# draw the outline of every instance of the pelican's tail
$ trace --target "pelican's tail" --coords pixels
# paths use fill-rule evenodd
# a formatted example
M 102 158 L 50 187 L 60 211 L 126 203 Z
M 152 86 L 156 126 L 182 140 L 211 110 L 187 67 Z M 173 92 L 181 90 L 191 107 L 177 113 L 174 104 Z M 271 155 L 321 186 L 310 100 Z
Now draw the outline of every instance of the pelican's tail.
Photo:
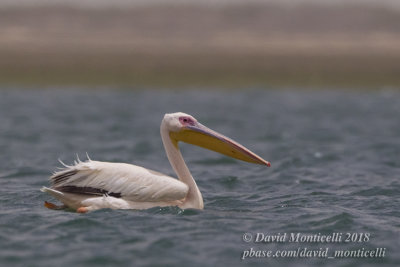
M 57 199 L 61 199 L 60 200 L 64 197 L 63 194 L 63 193 L 53 189 L 45 187 L 43 187 L 40 189 L 43 193 L 44 192 L 48 193 Z M 49 209 L 58 210 L 66 208 L 66 206 L 64 205 L 59 206 L 55 204 L 45 201 L 44 204 L 45 207 Z
M 62 198 L 63 196 L 64 198 L 64 194 L 61 192 L 47 187 L 43 187 L 39 190 L 46 193 L 48 193 L 54 197 L 58 199 Z
M 75 194 L 73 194 L 59 191 L 52 188 L 44 187 L 43 186 L 40 190 L 43 192 L 48 193 L 56 199 L 63 203 L 66 207 L 68 207 L 72 209 L 77 209 L 82 206 L 82 201 L 83 201 L 89 197 L 85 195 Z M 45 204 L 46 208 L 50 206 Z

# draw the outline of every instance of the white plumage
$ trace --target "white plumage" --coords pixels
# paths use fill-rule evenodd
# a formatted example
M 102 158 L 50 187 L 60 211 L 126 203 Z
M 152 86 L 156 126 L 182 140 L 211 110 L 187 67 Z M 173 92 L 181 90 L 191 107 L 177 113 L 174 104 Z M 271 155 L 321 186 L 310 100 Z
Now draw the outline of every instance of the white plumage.
M 69 166 L 64 164 L 64 168 L 50 176 L 51 188 L 43 187 L 42 191 L 50 194 L 61 201 L 67 207 L 82 212 L 104 208 L 121 209 L 145 209 L 157 206 L 178 206 L 182 208 L 193 208 L 202 209 L 204 205 L 201 194 L 183 159 L 178 146 L 178 140 L 202 146 L 242 160 L 269 166 L 269 163 L 237 143 L 207 128 L 196 121 L 192 116 L 183 113 L 165 114 L 161 127 L 161 134 L 164 146 L 169 160 L 179 179 L 176 179 L 165 175 L 139 166 L 122 163 L 115 163 L 94 161 L 89 159 L 83 162 L 78 159 L 75 164 Z M 59 207 L 53 204 L 45 202 L 46 207 L 54 209 Z M 187 138 L 190 133 L 194 134 L 193 140 Z M 213 144 L 211 148 L 209 142 Z
M 66 197 L 74 193 L 68 193 L 69 189 L 72 191 L 77 188 L 82 188 L 82 193 L 91 194 L 92 196 L 87 198 L 97 206 L 101 203 L 107 203 L 108 208 L 130 208 L 133 202 L 138 202 L 142 204 L 145 202 L 157 202 L 159 206 L 174 205 L 180 204 L 179 200 L 185 198 L 189 189 L 187 185 L 176 179 L 157 172 L 139 166 L 122 163 L 118 163 L 102 162 L 89 160 L 85 162 L 78 161 L 75 165 L 69 166 L 62 170 L 57 172 L 50 178 L 52 185 L 52 191 L 44 186 L 43 191 L 53 194 L 54 190 L 57 194 L 67 194 Z M 77 209 L 82 206 L 78 202 L 77 205 L 67 205 L 72 208 Z M 104 195 L 104 197 L 92 197 L 94 195 Z M 73 198 L 77 197 L 81 194 L 74 194 Z M 95 199 L 99 199 L 99 204 L 95 203 Z M 91 193 L 90 189 L 97 189 Z M 118 198 L 112 196 L 115 194 L 119 196 Z

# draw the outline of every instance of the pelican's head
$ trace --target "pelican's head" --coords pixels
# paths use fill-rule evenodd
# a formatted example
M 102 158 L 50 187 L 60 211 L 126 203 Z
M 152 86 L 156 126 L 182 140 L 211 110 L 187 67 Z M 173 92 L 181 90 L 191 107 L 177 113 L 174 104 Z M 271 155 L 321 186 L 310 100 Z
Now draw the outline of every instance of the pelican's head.
M 231 157 L 248 162 L 265 165 L 270 167 L 270 163 L 233 140 L 212 130 L 201 124 L 192 116 L 184 113 L 179 112 L 177 113 L 165 114 L 162 124 L 162 127 L 166 127 L 172 142 L 177 147 L 179 141 L 199 146 L 207 149 L 212 150 Z

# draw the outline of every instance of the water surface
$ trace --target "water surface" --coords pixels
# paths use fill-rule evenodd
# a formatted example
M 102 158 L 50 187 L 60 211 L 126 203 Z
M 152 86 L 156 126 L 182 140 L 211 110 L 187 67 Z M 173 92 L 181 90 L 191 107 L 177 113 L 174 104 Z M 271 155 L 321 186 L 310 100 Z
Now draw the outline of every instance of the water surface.
M 101 264 L 109 266 L 183 266 L 240 266 L 244 265 L 261 266 L 281 264 L 287 266 L 319 266 L 323 264 L 334 266 L 376 265 L 398 266 L 400 262 L 399 246 L 400 140 L 400 96 L 399 92 L 269 91 L 227 92 L 118 91 L 40 90 L 33 91 L 1 90 L 0 95 L 0 266 L 96 266 Z M 49 210 L 43 207 L 43 202 L 52 198 L 38 190 L 48 184 L 48 176 L 60 166 L 57 159 L 70 163 L 79 155 L 83 159 L 87 151 L 92 159 L 132 163 L 175 176 L 165 155 L 159 133 L 159 126 L 164 113 L 181 111 L 194 115 L 201 123 L 238 141 L 272 163 L 272 168 L 240 162 L 212 152 L 188 145 L 181 145 L 184 157 L 204 197 L 205 211 L 183 210 L 176 208 L 155 208 L 143 211 L 101 210 L 85 214 Z M 385 248 L 385 257 L 377 258 L 254 258 L 241 259 L 245 250 L 286 250 L 300 248 L 312 249 L 347 250 Z M 253 243 L 257 232 L 268 234 L 301 233 L 328 235 L 334 233 L 370 234 L 369 242 L 311 243 Z M 245 232 L 253 235 L 252 242 L 243 242 Z

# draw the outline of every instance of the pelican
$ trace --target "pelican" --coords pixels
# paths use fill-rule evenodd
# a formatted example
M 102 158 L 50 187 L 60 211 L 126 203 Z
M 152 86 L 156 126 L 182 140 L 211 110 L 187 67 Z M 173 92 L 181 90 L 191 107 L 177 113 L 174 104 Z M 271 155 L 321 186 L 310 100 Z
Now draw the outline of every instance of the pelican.
M 43 187 L 40 191 L 48 193 L 64 204 L 59 206 L 46 201 L 44 206 L 50 209 L 59 209 L 68 208 L 80 213 L 106 208 L 115 209 L 146 209 L 154 207 L 177 206 L 182 209 L 203 209 L 204 205 L 202 195 L 183 158 L 178 145 L 179 141 L 199 146 L 247 162 L 265 165 L 270 167 L 270 163 L 233 140 L 208 128 L 200 123 L 192 116 L 178 111 L 179 113 L 165 114 L 160 127 L 160 131 L 163 143 L 168 159 L 178 178 L 170 177 L 161 173 L 138 166 L 129 164 L 94 161 L 89 158 L 83 162 L 78 159 L 73 165 L 66 165 L 50 177 L 51 187 Z

